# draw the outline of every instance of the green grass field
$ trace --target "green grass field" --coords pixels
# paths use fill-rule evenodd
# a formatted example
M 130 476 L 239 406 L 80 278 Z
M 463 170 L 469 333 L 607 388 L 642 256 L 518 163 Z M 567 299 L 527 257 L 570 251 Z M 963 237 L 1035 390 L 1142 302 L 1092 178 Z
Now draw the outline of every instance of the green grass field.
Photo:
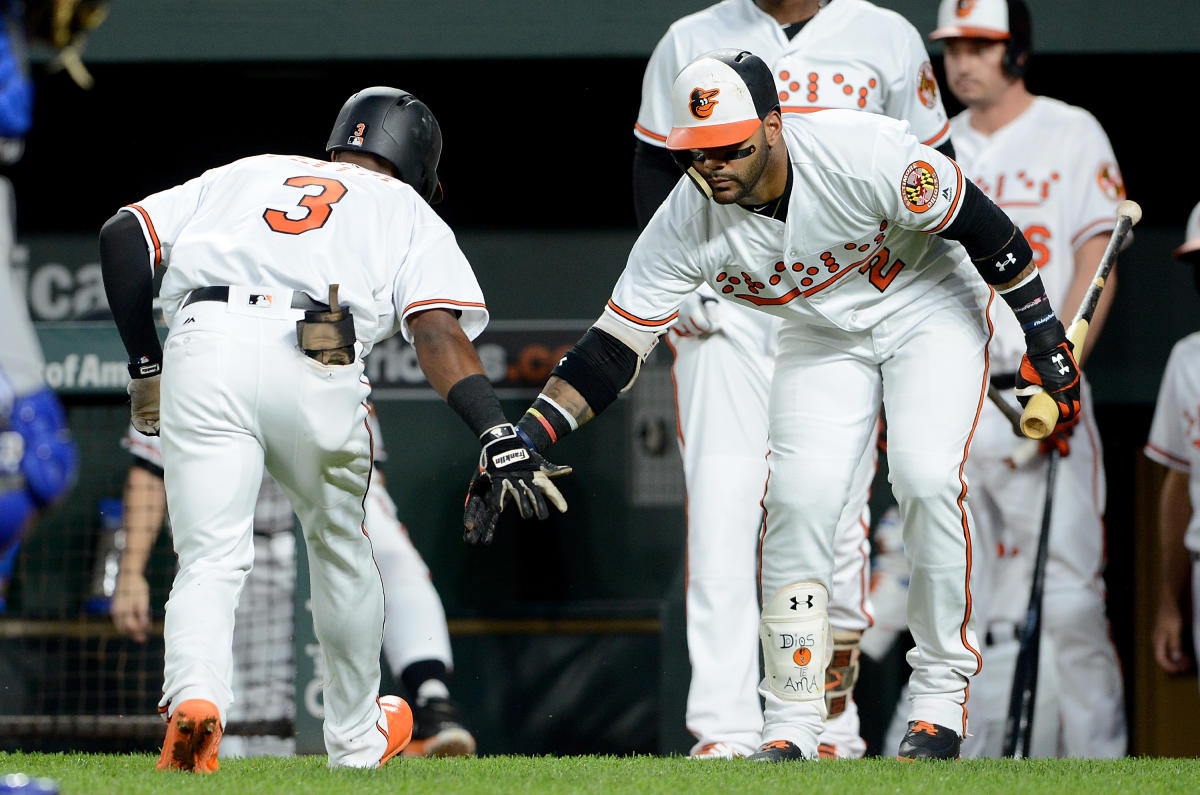
M 19 772 L 58 780 L 61 793 L 164 793 L 211 792 L 234 793 L 393 793 L 698 793 L 760 792 L 853 795 L 860 793 L 925 793 L 935 795 L 954 793 L 1081 793 L 1085 792 L 1164 793 L 1200 793 L 1200 759 L 1129 759 L 1113 761 L 1051 760 L 991 760 L 944 763 L 904 763 L 884 759 L 768 765 L 743 761 L 693 761 L 680 757 L 541 757 L 495 756 L 466 759 L 396 759 L 379 771 L 328 771 L 323 757 L 223 761 L 219 772 L 210 776 L 154 771 L 155 756 L 142 755 L 0 753 L 0 774 Z

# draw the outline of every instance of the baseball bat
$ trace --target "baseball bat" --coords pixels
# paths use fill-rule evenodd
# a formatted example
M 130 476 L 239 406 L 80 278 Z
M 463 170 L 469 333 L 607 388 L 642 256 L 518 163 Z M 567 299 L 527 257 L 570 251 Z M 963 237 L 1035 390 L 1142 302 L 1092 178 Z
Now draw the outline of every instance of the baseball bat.
M 1022 412 L 1020 408 L 1006 400 L 1002 392 L 993 385 L 989 384 L 988 391 L 988 396 L 1010 423 L 1013 433 L 1023 441 L 1013 449 L 1008 463 L 1013 469 L 1023 467 L 1032 460 L 1038 454 L 1040 442 L 1026 437 L 1021 427 Z
M 1107 279 L 1122 245 L 1131 228 L 1138 223 L 1142 216 L 1141 208 L 1136 202 L 1126 199 L 1119 204 L 1116 211 L 1117 221 L 1092 281 L 1067 331 L 1067 338 L 1072 344 L 1077 355 L 1081 355 L 1089 326 Z M 1050 434 L 1057 423 L 1059 415 L 1057 403 L 1043 391 L 1032 396 L 1027 403 L 1022 416 L 1021 427 L 1024 434 L 1033 439 L 1044 439 Z
M 1026 758 L 1030 753 L 1039 664 L 1043 594 L 1055 481 L 1059 456 L 1056 449 L 1051 449 L 1048 456 L 1046 479 L 1046 491 L 1028 608 L 1020 639 L 1020 644 L 1016 660 L 1008 714 L 1006 720 L 1002 754 L 1007 757 Z

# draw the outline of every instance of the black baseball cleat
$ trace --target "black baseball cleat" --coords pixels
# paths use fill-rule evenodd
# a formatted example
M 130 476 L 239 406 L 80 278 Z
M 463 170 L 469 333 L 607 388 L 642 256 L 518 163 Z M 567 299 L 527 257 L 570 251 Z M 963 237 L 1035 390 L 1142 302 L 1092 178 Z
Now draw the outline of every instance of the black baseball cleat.
M 907 731 L 900 744 L 897 759 L 904 761 L 910 761 L 918 759 L 955 760 L 960 756 L 961 739 L 955 731 L 940 725 L 921 721 L 909 721 Z
M 476 741 L 464 725 L 457 704 L 449 698 L 431 698 L 423 702 L 419 702 L 413 706 L 414 721 L 413 740 L 405 750 L 405 756 L 428 756 L 432 757 L 472 755 L 476 749 Z
M 790 741 L 782 740 L 776 740 L 763 744 L 758 751 L 746 758 L 750 760 L 767 762 L 801 761 L 807 759 L 800 748 Z

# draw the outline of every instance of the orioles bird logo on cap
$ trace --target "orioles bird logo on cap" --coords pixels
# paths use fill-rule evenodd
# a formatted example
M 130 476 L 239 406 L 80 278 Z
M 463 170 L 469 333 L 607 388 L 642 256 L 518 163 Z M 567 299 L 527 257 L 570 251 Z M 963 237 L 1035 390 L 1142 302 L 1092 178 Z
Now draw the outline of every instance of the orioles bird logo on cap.
M 976 0 L 958 0 L 956 7 L 956 14 L 959 18 L 968 17 L 976 4 Z
M 720 93 L 720 89 L 704 89 L 697 87 L 692 90 L 690 97 L 690 112 L 697 120 L 707 120 L 712 114 L 718 101 L 714 98 Z

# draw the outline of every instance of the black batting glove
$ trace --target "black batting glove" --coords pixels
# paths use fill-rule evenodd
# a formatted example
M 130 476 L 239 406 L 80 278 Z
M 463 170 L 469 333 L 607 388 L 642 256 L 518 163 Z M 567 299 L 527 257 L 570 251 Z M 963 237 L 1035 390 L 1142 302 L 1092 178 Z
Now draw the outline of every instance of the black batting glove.
M 549 517 L 549 504 L 564 513 L 567 508 L 566 501 L 550 479 L 571 473 L 571 467 L 553 465 L 523 441 L 512 424 L 504 423 L 488 430 L 480 437 L 483 444 L 478 468 L 470 484 L 464 507 L 464 539 L 471 544 L 491 542 L 499 515 L 510 502 L 515 503 L 522 518 L 537 518 L 543 520 Z
M 1023 357 L 1016 378 L 1016 394 L 1023 407 L 1036 392 L 1044 391 L 1057 403 L 1059 414 L 1057 429 L 1073 426 L 1078 420 L 1080 413 L 1080 370 L 1073 354 L 1073 346 L 1067 339 L 1061 322 L 1056 322 L 1052 328 L 1039 333 L 1036 338 L 1031 335 L 1026 336 L 1027 352 Z

